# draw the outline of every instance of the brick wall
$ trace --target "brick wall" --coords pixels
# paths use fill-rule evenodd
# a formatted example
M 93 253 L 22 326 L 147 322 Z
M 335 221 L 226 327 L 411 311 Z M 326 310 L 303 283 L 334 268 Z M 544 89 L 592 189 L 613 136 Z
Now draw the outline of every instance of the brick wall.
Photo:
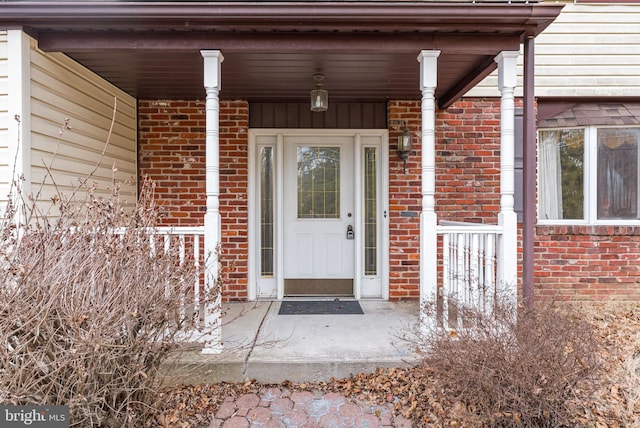
M 500 206 L 500 99 L 475 99 L 458 101 L 446 110 L 437 112 L 436 119 L 436 210 L 439 220 L 449 220 L 491 224 L 496 224 Z
M 640 301 L 640 227 L 612 226 L 545 226 L 536 226 L 535 251 L 535 279 L 537 295 L 548 300 L 605 300 Z
M 395 300 L 419 297 L 419 253 L 421 198 L 421 108 L 419 102 L 407 101 L 391 101 L 388 106 L 388 116 L 390 125 L 399 121 L 405 121 L 411 133 L 413 144 L 413 150 L 406 162 L 406 173 L 403 169 L 403 163 L 397 153 L 397 139 L 405 127 L 392 125 L 389 130 L 389 266 L 389 293 L 390 299 Z
M 446 110 L 436 112 L 436 212 L 439 219 L 492 224 L 496 223 L 499 210 L 500 146 L 500 99 L 460 100 Z M 389 197 L 390 209 L 390 297 L 394 299 L 419 298 L 419 238 L 420 232 L 419 217 L 421 209 L 421 101 L 393 101 L 389 103 L 390 143 L 390 193 Z M 407 162 L 406 172 L 403 172 L 403 165 L 397 154 L 397 139 L 403 128 L 400 122 L 405 122 L 410 130 L 414 143 L 414 149 Z
M 141 177 L 147 176 L 156 182 L 156 200 L 163 214 L 163 225 L 174 226 L 203 226 L 206 200 L 205 189 L 205 114 L 204 101 L 142 100 L 139 104 L 139 172 Z M 225 297 L 230 300 L 241 300 L 247 298 L 247 262 L 248 256 L 247 219 L 248 105 L 245 101 L 220 102 L 220 211 L 222 219 L 222 274 Z
M 222 244 L 223 278 L 225 287 L 224 294 L 230 300 L 246 300 L 248 294 L 247 290 L 248 280 L 248 180 L 248 103 L 244 101 L 233 101 L 231 102 L 221 102 L 220 115 L 220 207 L 222 227 Z
M 205 206 L 205 181 L 204 177 L 205 157 L 205 145 L 204 141 L 205 123 L 204 108 L 202 103 L 191 101 L 168 101 L 162 100 L 146 101 L 139 101 L 139 139 L 138 152 L 140 177 L 149 176 L 156 184 L 156 200 L 161 209 L 164 225 L 177 226 L 189 226 L 202 225 Z

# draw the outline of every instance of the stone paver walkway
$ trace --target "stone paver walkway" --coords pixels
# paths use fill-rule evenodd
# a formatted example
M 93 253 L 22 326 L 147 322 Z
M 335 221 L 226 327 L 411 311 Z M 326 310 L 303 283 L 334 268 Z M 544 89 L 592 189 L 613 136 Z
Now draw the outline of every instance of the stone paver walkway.
M 411 422 L 401 416 L 393 416 L 391 403 L 383 405 L 371 405 L 362 403 L 333 392 L 329 393 L 302 391 L 292 392 L 285 388 L 266 388 L 258 394 L 246 394 L 235 399 L 229 396 L 220 407 L 208 428 L 248 428 L 252 427 L 271 428 L 368 428 L 384 427 L 411 428 Z

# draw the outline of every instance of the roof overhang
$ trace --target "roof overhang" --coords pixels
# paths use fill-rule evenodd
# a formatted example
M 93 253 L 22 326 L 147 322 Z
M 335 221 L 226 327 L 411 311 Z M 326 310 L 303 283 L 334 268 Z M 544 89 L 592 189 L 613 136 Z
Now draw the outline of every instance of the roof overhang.
M 495 69 L 494 57 L 502 50 L 518 50 L 521 42 L 540 33 L 557 17 L 563 5 L 534 3 L 430 2 L 401 2 L 367 1 L 335 2 L 313 1 L 295 2 L 115 1 L 60 1 L 56 2 L 10 1 L 0 4 L 0 28 L 21 28 L 37 39 L 41 50 L 62 52 L 138 98 L 203 98 L 201 49 L 219 49 L 224 54 L 222 99 L 288 101 L 305 99 L 313 85 L 312 76 L 316 71 L 326 74 L 325 87 L 334 101 L 378 101 L 388 99 L 419 99 L 417 54 L 424 49 L 439 49 L 437 98 L 441 107 L 447 107 Z

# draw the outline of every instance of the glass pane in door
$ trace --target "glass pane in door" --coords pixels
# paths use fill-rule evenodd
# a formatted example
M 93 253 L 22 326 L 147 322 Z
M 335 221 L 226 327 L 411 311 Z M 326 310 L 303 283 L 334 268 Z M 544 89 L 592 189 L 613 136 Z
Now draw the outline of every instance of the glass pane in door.
M 378 228 L 377 219 L 377 172 L 377 161 L 376 159 L 377 149 L 373 147 L 366 147 L 364 153 L 364 232 L 365 236 L 364 249 L 364 263 L 365 275 L 377 275 L 377 232 Z
M 297 148 L 297 219 L 335 219 L 340 218 L 340 147 L 314 147 L 302 146 Z
M 273 276 L 274 272 L 274 187 L 273 164 L 273 148 L 269 147 L 262 147 L 260 151 L 260 240 L 261 262 L 261 276 L 266 277 Z

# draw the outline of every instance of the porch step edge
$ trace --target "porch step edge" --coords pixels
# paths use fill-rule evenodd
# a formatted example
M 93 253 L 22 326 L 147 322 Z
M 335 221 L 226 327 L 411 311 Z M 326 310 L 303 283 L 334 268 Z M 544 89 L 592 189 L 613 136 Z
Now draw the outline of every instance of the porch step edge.
M 409 362 L 394 360 L 370 361 L 318 361 L 314 362 L 304 361 L 293 362 L 289 361 L 277 362 L 270 362 L 262 361 L 249 363 L 247 368 L 246 377 L 265 384 L 280 383 L 286 380 L 295 383 L 329 381 L 333 378 L 338 379 L 346 378 L 361 373 L 373 373 L 379 368 L 400 368 L 412 366 Z
M 329 381 L 333 378 L 340 379 L 363 373 L 373 373 L 379 368 L 406 368 L 418 363 L 418 358 L 369 360 L 313 361 L 302 360 L 296 361 L 250 361 L 245 365 L 245 361 L 222 361 L 214 359 L 194 362 L 192 357 L 181 361 L 173 361 L 162 368 L 161 377 L 163 386 L 215 384 L 220 382 L 237 383 L 242 383 L 248 380 L 253 380 L 267 384 L 275 384 L 287 381 L 295 383 Z

